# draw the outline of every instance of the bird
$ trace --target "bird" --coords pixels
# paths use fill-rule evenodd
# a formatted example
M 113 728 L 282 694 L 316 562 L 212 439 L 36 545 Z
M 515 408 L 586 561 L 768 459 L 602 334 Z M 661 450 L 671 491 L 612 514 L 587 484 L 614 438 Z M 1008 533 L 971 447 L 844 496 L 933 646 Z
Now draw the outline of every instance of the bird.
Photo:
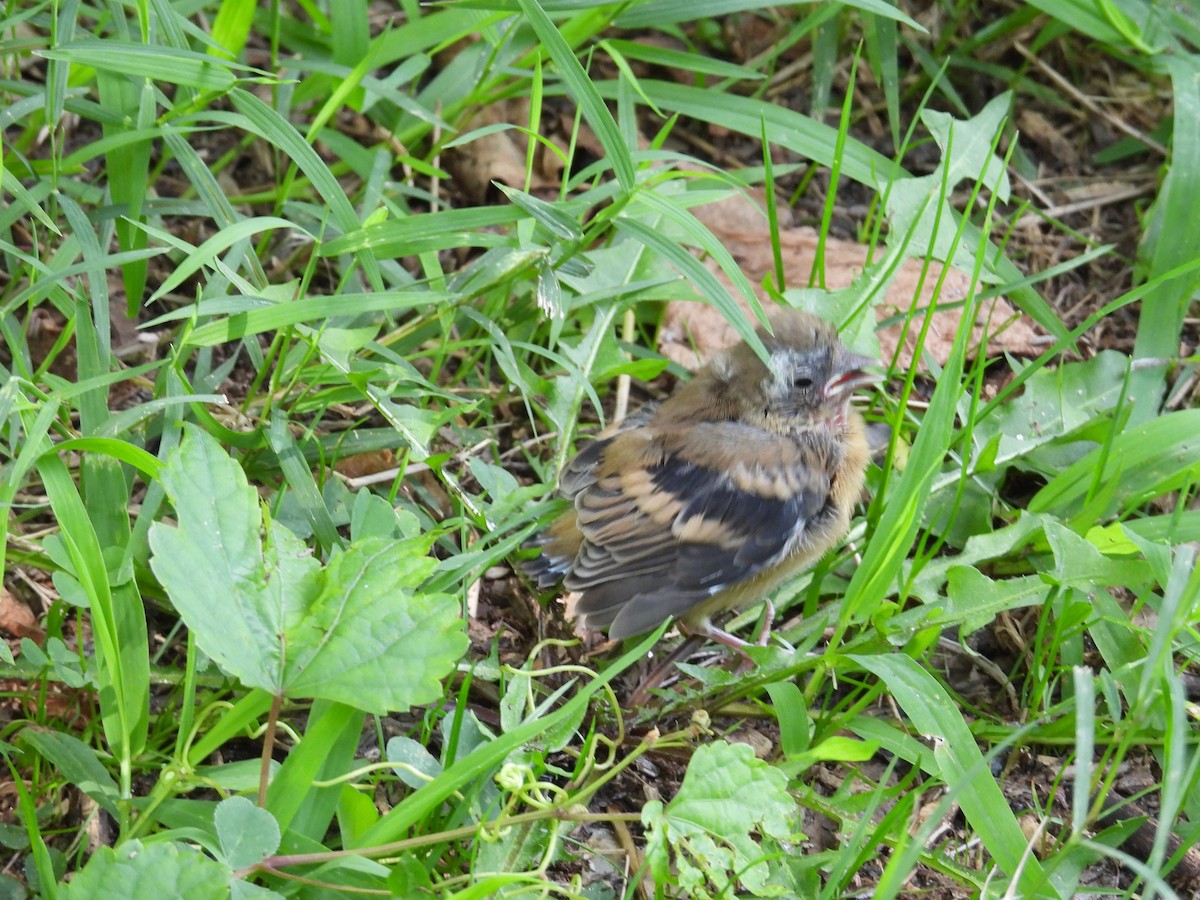
M 870 455 L 862 417 L 849 403 L 855 391 L 880 379 L 868 369 L 875 361 L 847 350 L 833 326 L 809 312 L 781 307 L 768 315 L 770 329 L 757 330 L 768 357 L 763 361 L 746 342 L 720 352 L 662 403 L 647 405 L 604 430 L 566 464 L 558 479 L 558 491 L 570 504 L 531 544 L 539 553 L 523 567 L 539 591 L 559 585 L 580 594 L 574 611 L 586 628 L 605 629 L 612 640 L 637 636 L 674 617 L 683 630 L 744 652 L 749 643 L 719 628 L 712 619 L 722 612 L 766 600 L 765 642 L 773 613 L 768 595 L 784 581 L 815 562 L 848 533 L 853 507 L 861 496 Z

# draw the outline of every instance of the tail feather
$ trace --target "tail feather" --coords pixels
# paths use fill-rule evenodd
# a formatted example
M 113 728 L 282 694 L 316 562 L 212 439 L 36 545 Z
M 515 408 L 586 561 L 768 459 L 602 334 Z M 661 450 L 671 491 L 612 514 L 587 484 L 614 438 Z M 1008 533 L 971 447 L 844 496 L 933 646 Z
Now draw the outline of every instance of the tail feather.
M 540 555 L 524 561 L 519 564 L 522 572 L 530 579 L 539 590 L 547 590 L 559 584 L 570 570 L 571 558 L 547 554 L 544 550 Z M 526 547 L 537 546 L 528 543 Z

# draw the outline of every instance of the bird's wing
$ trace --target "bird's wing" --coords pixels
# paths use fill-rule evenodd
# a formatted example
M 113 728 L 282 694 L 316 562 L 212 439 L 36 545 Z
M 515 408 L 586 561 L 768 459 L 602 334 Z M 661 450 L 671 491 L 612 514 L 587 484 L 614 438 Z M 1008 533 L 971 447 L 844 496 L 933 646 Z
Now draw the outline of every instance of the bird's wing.
M 830 505 L 831 474 L 837 470 L 837 443 L 822 429 L 787 437 L 737 422 L 713 422 L 691 427 L 685 434 L 644 429 L 615 435 L 591 465 L 591 479 L 575 493 L 577 523 L 583 538 L 565 585 L 583 593 L 578 609 L 593 626 L 611 625 L 619 614 L 621 621 L 609 633 L 617 637 L 638 633 L 674 615 L 680 615 L 723 589 L 754 576 L 805 545 L 811 533 L 837 514 Z
M 595 483 L 597 475 L 597 469 L 606 452 L 615 440 L 623 434 L 643 428 L 650 422 L 658 408 L 658 403 L 649 403 L 620 421 L 609 425 L 589 444 L 582 449 L 568 462 L 559 476 L 559 490 L 564 497 L 571 499 Z
M 523 570 L 539 589 L 545 590 L 560 582 L 570 570 L 582 544 L 582 535 L 577 531 L 574 514 L 559 518 L 545 531 L 528 542 L 524 547 L 538 550 L 540 554 L 520 564 Z M 577 496 L 592 489 L 597 479 L 597 470 L 605 451 L 617 437 L 626 432 L 643 427 L 651 420 L 659 404 L 653 403 L 644 406 L 628 417 L 607 427 L 567 463 L 559 477 L 559 492 L 565 499 L 573 501 Z

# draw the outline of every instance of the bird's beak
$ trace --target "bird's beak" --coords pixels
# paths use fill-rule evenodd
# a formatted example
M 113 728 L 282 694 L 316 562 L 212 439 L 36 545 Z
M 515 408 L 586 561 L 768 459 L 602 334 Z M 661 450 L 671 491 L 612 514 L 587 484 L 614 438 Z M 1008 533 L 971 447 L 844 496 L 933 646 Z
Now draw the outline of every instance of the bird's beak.
M 824 388 L 824 396 L 828 399 L 848 399 L 851 394 L 861 388 L 882 381 L 883 377 L 881 373 L 869 369 L 879 367 L 879 361 L 863 355 L 845 353 L 840 358 L 836 374 L 828 380 Z

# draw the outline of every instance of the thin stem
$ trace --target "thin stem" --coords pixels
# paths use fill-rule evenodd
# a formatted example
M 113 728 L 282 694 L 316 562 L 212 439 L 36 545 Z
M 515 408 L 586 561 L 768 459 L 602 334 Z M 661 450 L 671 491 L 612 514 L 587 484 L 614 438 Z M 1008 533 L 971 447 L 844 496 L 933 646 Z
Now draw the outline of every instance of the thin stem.
M 275 695 L 273 699 L 264 736 L 258 795 L 258 804 L 259 808 L 265 808 L 272 753 L 282 701 L 282 695 Z

